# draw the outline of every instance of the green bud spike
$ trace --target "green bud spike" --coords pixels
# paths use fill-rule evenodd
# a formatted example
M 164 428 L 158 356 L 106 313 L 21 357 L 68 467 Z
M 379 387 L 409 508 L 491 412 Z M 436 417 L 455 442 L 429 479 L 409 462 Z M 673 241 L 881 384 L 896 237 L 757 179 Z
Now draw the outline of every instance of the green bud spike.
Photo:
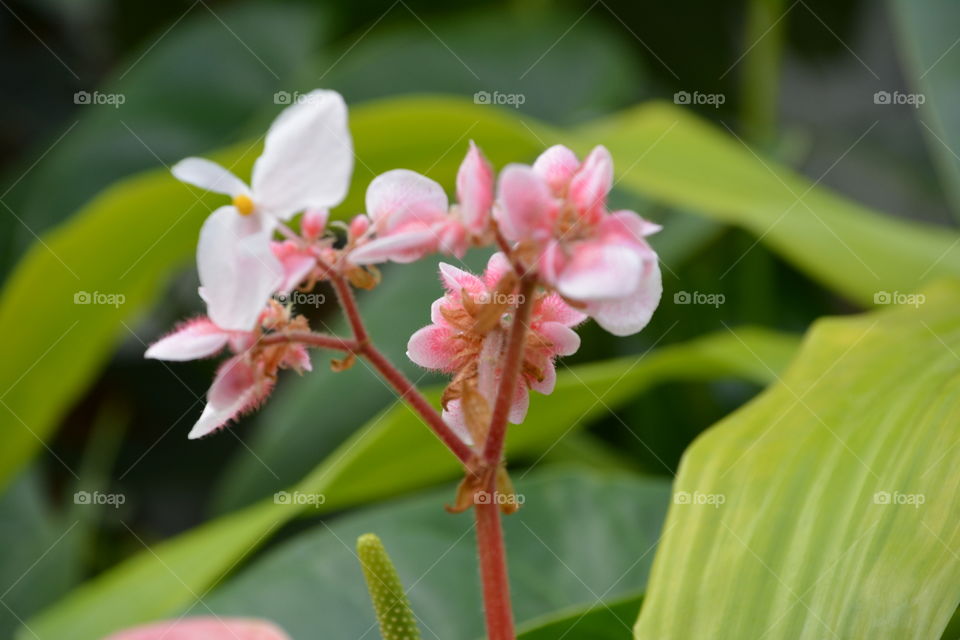
M 383 640 L 420 640 L 421 636 L 398 574 L 381 541 L 375 534 L 369 533 L 359 537 L 357 541 L 357 551 L 368 588 L 379 623 Z

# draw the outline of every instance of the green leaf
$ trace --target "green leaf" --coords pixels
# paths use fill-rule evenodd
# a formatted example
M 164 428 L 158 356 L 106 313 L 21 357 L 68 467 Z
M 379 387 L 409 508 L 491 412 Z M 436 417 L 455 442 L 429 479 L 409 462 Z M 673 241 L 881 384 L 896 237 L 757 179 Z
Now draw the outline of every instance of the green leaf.
M 378 416 L 335 451 L 330 457 L 290 490 L 309 495 L 324 494 L 324 502 L 315 507 L 280 504 L 271 499 L 224 516 L 138 554 L 85 585 L 28 624 L 42 638 L 62 637 L 68 630 L 71 638 L 95 640 L 111 630 L 168 615 L 196 599 L 285 523 L 304 512 L 325 513 L 458 477 L 459 464 L 405 406 L 398 406 Z M 512 459 L 540 456 L 552 443 L 622 404 L 646 388 L 666 380 L 736 377 L 764 384 L 771 380 L 774 372 L 752 359 L 754 352 L 776 371 L 783 367 L 797 345 L 793 337 L 758 329 L 743 329 L 737 337 L 728 332 L 666 347 L 644 355 L 560 370 L 554 395 L 532 394 L 529 418 L 525 424 L 509 431 L 507 450 Z M 438 404 L 439 388 L 429 394 Z
M 910 88 L 924 98 L 916 110 L 919 118 L 921 132 L 926 139 L 946 193 L 952 202 L 953 213 L 960 219 L 960 147 L 960 58 L 953 49 L 956 43 L 955 25 L 960 18 L 960 4 L 946 0 L 928 0 L 924 2 L 912 2 L 908 0 L 892 0 L 890 4 L 892 23 L 898 37 L 899 48 L 908 77 L 914 85 Z M 887 108 L 910 108 L 891 105 Z
M 630 636 L 629 629 L 624 629 L 622 621 L 634 618 L 642 603 L 642 595 L 634 595 L 619 600 L 595 603 L 587 607 L 574 607 L 522 625 L 518 631 L 518 640 L 556 640 L 560 638 L 567 640 L 627 640 Z
M 649 103 L 576 130 L 577 137 L 588 145 L 606 144 L 615 158 L 620 188 L 634 189 L 654 199 L 743 227 L 819 282 L 861 304 L 873 304 L 877 292 L 912 292 L 942 276 L 960 276 L 960 236 L 954 230 L 907 221 L 878 213 L 848 200 L 760 156 L 741 141 L 679 107 L 663 103 Z
M 376 623 L 351 541 L 363 531 L 377 531 L 390 551 L 425 639 L 475 640 L 483 635 L 482 599 L 477 574 L 473 513 L 451 515 L 441 508 L 454 494 L 453 486 L 423 496 L 375 507 L 315 527 L 270 552 L 203 600 L 217 616 L 251 615 L 275 620 L 295 638 L 317 637 L 352 638 L 371 636 Z M 555 470 L 530 475 L 517 483 L 517 492 L 526 500 L 520 511 L 503 519 L 514 613 L 520 623 L 573 607 L 605 609 L 607 600 L 616 602 L 643 589 L 669 498 L 669 481 L 659 478 Z M 632 604 L 615 609 L 620 638 L 626 637 L 639 608 Z M 197 616 L 206 610 L 191 603 L 185 610 Z
M 960 420 L 960 283 L 950 282 L 926 289 L 922 303 L 854 317 L 818 321 L 783 378 L 754 400 L 703 434 L 686 452 L 675 482 L 675 493 L 636 632 L 637 639 L 740 638 L 790 639 L 859 638 L 938 639 L 960 601 L 960 539 L 956 498 L 960 485 L 960 450 L 956 427 Z

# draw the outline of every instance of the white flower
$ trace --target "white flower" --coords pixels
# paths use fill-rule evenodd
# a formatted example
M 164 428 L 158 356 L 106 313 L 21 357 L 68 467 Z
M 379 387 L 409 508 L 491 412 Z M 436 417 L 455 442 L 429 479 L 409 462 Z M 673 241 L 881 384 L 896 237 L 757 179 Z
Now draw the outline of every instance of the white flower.
M 186 158 L 171 169 L 178 180 L 233 197 L 233 204 L 217 208 L 203 224 L 197 250 L 197 261 L 201 285 L 200 294 L 207 304 L 209 317 L 222 329 L 245 331 L 253 328 L 262 309 L 283 278 L 283 268 L 271 251 L 269 243 L 277 224 L 306 209 L 325 209 L 339 204 L 346 194 L 353 168 L 352 143 L 348 129 L 346 104 L 336 91 L 314 90 L 280 113 L 268 130 L 262 155 L 255 162 L 250 186 L 216 163 L 200 158 Z

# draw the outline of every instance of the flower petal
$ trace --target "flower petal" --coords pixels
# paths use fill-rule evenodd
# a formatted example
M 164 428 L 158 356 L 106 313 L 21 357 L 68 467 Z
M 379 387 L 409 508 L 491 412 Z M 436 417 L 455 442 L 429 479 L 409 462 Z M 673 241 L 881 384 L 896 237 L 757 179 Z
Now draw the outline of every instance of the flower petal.
M 552 393 L 555 388 L 556 382 L 556 368 L 552 359 L 548 359 L 542 369 L 543 377 L 539 380 L 534 380 L 530 382 L 530 388 L 544 395 L 548 395 Z
M 498 252 L 491 255 L 489 259 L 485 270 L 482 276 L 483 283 L 489 289 L 493 289 L 505 274 L 513 270 L 513 266 L 503 252 Z
M 419 366 L 429 369 L 452 372 L 456 369 L 456 362 L 459 346 L 455 332 L 451 328 L 439 325 L 428 325 L 415 332 L 408 341 L 407 352 L 408 358 Z
M 521 381 L 518 385 L 514 398 L 509 410 L 508 419 L 510 423 L 519 425 L 524 421 L 529 407 L 529 393 L 525 384 Z
M 180 161 L 171 168 L 172 174 L 179 180 L 213 192 L 224 194 L 234 197 L 238 195 L 248 193 L 249 189 L 239 178 L 223 167 L 216 163 L 206 159 L 194 157 L 190 157 Z
M 353 168 L 354 159 L 352 142 L 347 123 L 347 109 L 342 97 L 336 91 L 316 90 L 299 97 L 297 103 L 287 108 L 276 118 L 267 134 L 263 152 L 254 165 L 252 180 L 252 189 L 257 207 L 284 220 L 301 210 L 327 208 L 340 203 L 346 194 Z
M 493 202 L 494 178 L 492 168 L 472 139 L 467 154 L 459 169 L 456 182 L 457 186 L 457 197 L 463 222 L 468 231 L 478 236 L 487 228 L 490 212 Z
M 556 322 L 568 327 L 573 327 L 581 323 L 586 320 L 587 316 L 564 301 L 557 293 L 552 293 L 539 299 L 534 311 L 534 317 L 542 322 Z
M 549 237 L 551 232 L 552 218 L 557 205 L 546 183 L 530 166 L 513 164 L 507 166 L 500 174 L 498 185 L 498 197 L 499 207 L 495 209 L 494 214 L 505 237 L 512 241 L 531 239 L 539 241 Z
M 442 417 L 447 424 L 456 435 L 464 442 L 469 445 L 473 445 L 474 443 L 465 419 L 462 408 L 461 401 L 458 399 L 449 401 L 446 409 L 442 413 Z
M 537 328 L 537 332 L 551 342 L 551 355 L 558 356 L 566 356 L 573 355 L 579 349 L 581 342 L 580 336 L 574 331 L 565 325 L 558 322 L 544 322 Z
M 204 316 L 187 322 L 178 327 L 175 331 L 155 342 L 148 348 L 145 354 L 145 358 L 173 361 L 187 361 L 212 356 L 225 347 L 230 337 L 230 332 L 225 331 Z
M 613 161 L 608 150 L 603 145 L 598 145 L 591 152 L 575 175 L 571 178 L 568 195 L 571 200 L 581 213 L 596 215 L 602 210 L 606 202 L 606 197 L 612 186 L 613 178 Z
M 573 151 L 563 145 L 554 145 L 542 153 L 533 164 L 533 170 L 544 179 L 556 195 L 562 194 L 568 183 L 579 167 L 580 163 Z
M 276 292 L 285 294 L 290 292 L 304 281 L 317 265 L 316 257 L 308 251 L 303 250 L 294 240 L 288 240 L 281 242 L 271 242 L 271 250 L 282 266 L 284 273 L 284 277 Z
M 638 248 L 618 242 L 589 241 L 581 243 L 574 247 L 574 254 L 557 279 L 557 288 L 562 295 L 570 299 L 579 301 L 590 300 L 616 299 L 631 294 L 637 287 L 644 264 L 641 252 Z
M 349 261 L 356 265 L 375 264 L 390 261 L 401 263 L 407 263 L 412 262 L 436 250 L 439 239 L 436 233 L 432 229 L 422 227 L 414 230 L 403 231 L 375 239 L 365 243 L 353 250 L 348 255 Z
M 465 289 L 469 293 L 476 294 L 485 291 L 486 287 L 483 280 L 477 276 L 447 263 L 440 262 L 439 267 L 441 281 L 448 293 L 454 294 L 458 297 L 461 290 Z
M 659 302 L 662 292 L 661 276 L 657 260 L 654 258 L 647 261 L 642 277 L 635 291 L 629 296 L 614 300 L 592 302 L 587 305 L 587 313 L 594 318 L 599 325 L 612 334 L 619 336 L 631 335 L 640 331 L 647 325 Z
M 267 377 L 260 378 L 253 367 L 247 360 L 245 354 L 239 354 L 224 362 L 219 369 L 212 385 L 207 394 L 207 403 L 200 417 L 188 435 L 188 439 L 196 439 L 205 436 L 222 427 L 228 422 L 243 413 L 253 409 L 271 392 L 273 384 L 272 379 Z
M 434 181 L 416 172 L 404 169 L 395 169 L 377 176 L 370 184 L 366 193 L 366 212 L 374 221 L 379 231 L 388 233 L 402 226 L 415 222 L 428 225 L 444 220 L 448 211 L 448 199 L 442 187 Z
M 108 636 L 105 640 L 289 640 L 289 636 L 277 626 L 265 620 L 237 618 L 225 618 L 211 616 L 205 617 L 184 618 L 153 623 L 124 630 Z
M 601 223 L 599 231 L 600 235 L 605 237 L 614 236 L 623 240 L 639 244 L 646 245 L 645 237 L 656 233 L 663 229 L 660 225 L 646 220 L 634 211 L 626 210 L 619 210 L 608 214 Z
M 201 296 L 207 303 L 209 317 L 222 329 L 248 331 L 253 329 L 260 313 L 272 294 L 283 283 L 284 269 L 271 250 L 269 240 L 269 231 L 251 225 L 252 216 L 241 216 L 231 205 L 217 210 L 204 222 L 197 249 L 197 260 L 201 286 Z

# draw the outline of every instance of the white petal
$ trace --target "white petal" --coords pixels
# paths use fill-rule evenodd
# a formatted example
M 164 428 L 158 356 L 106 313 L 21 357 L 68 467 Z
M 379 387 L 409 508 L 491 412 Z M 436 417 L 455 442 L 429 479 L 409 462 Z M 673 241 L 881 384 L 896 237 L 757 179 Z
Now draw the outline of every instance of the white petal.
M 401 232 L 372 240 L 351 251 L 348 255 L 349 261 L 356 265 L 376 264 L 388 261 L 393 261 L 399 263 L 408 263 L 419 259 L 425 255 L 434 251 L 438 242 L 437 234 L 433 230 L 421 228 L 416 230 Z
M 636 290 L 629 296 L 617 300 L 594 302 L 587 305 L 586 311 L 604 329 L 617 336 L 627 336 L 638 332 L 646 326 L 659 303 L 662 292 L 661 274 L 657 263 L 654 258 L 649 264 Z
M 640 250 L 630 245 L 615 243 L 591 242 L 576 247 L 573 256 L 558 275 L 557 288 L 562 295 L 572 300 L 594 300 L 615 299 L 631 294 L 637 287 L 644 264 Z
M 416 172 L 404 169 L 395 169 L 377 176 L 370 184 L 366 193 L 366 212 L 382 230 L 389 231 L 403 225 L 416 222 L 430 225 L 445 218 L 448 211 L 448 199 L 442 187 L 434 181 Z
M 284 220 L 301 210 L 327 208 L 339 204 L 346 195 L 352 172 L 354 159 L 352 142 L 347 124 L 347 108 L 340 94 L 334 91 L 316 90 L 299 98 L 298 103 L 287 108 L 276 118 L 267 135 L 263 152 L 254 165 L 252 181 L 253 198 L 259 208 Z
M 254 216 L 241 216 L 231 205 L 216 210 L 203 225 L 197 250 L 197 260 L 203 298 L 207 303 L 209 317 L 224 330 L 250 331 L 255 327 L 258 317 L 268 300 L 283 280 L 283 267 L 274 255 L 269 245 L 270 229 L 257 228 Z
M 232 197 L 242 194 L 248 193 L 248 188 L 241 180 L 229 171 L 216 163 L 202 158 L 191 157 L 182 160 L 172 167 L 171 172 L 179 180 L 214 192 L 228 195 Z
M 218 327 L 205 317 L 189 322 L 151 345 L 145 353 L 145 358 L 173 361 L 187 361 L 211 356 L 220 351 L 228 342 L 230 334 Z

